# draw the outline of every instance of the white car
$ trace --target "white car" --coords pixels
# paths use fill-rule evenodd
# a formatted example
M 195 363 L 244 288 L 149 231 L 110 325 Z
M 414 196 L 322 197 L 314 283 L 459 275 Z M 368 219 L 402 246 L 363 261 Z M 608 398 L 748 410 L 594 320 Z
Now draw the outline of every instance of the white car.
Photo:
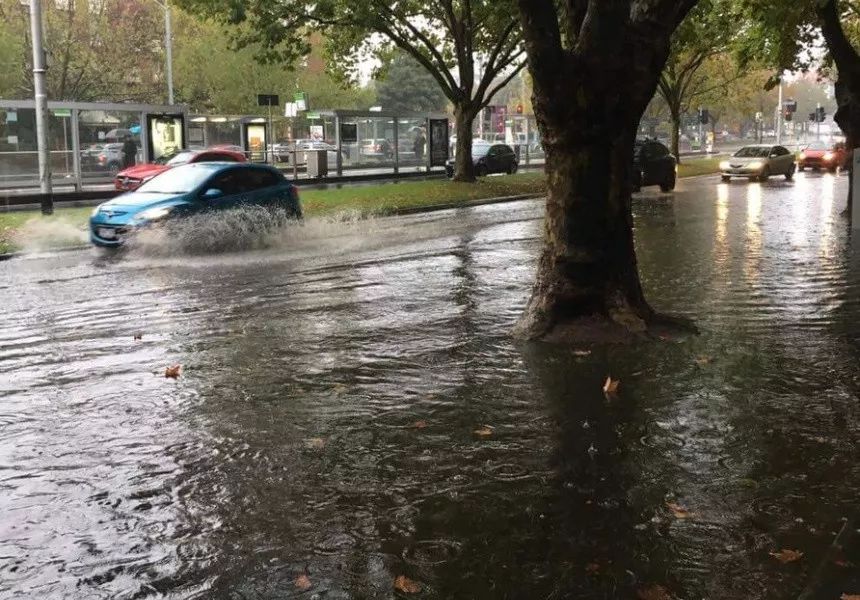
M 783 175 L 787 181 L 792 179 L 796 168 L 794 154 L 784 147 L 777 145 L 750 145 L 741 148 L 727 160 L 720 162 L 720 169 L 722 181 L 727 182 L 733 177 L 744 177 L 752 181 L 766 181 L 770 176 Z

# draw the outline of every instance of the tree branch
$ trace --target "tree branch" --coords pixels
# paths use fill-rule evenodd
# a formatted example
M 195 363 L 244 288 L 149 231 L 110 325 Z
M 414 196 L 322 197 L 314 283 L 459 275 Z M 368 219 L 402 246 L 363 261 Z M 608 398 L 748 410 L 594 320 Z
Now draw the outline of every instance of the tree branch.
M 842 29 L 836 0 L 827 0 L 822 4 L 817 5 L 816 12 L 821 22 L 821 28 L 829 50 L 841 74 L 849 75 L 855 78 L 860 76 L 860 57 Z
M 534 83 L 537 88 L 549 89 L 553 87 L 556 80 L 560 74 L 557 65 L 561 65 L 564 53 L 562 45 L 555 4 L 553 0 L 518 0 L 518 4 L 524 41 Z
M 510 82 L 526 65 L 526 60 L 524 59 L 519 62 L 514 68 L 512 72 L 508 75 L 497 85 L 489 91 L 485 98 L 481 102 L 479 110 L 487 106 L 494 96 Z

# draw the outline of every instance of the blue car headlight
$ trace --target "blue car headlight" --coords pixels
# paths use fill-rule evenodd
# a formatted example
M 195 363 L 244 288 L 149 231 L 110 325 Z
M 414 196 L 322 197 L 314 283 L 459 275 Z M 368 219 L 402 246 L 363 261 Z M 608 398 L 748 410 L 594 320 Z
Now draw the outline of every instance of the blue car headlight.
M 100 206 L 96 206 L 91 213 L 91 217 L 95 217 L 100 211 Z
M 155 208 L 149 209 L 137 214 L 134 221 L 141 222 L 150 222 L 157 221 L 166 217 L 172 212 L 172 207 L 159 207 Z

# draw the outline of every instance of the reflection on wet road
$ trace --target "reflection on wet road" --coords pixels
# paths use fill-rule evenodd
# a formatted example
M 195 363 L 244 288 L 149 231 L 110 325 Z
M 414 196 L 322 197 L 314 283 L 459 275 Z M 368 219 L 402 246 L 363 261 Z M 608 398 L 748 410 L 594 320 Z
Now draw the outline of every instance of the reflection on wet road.
M 698 339 L 602 349 L 582 357 L 570 349 L 513 343 L 508 334 L 527 298 L 541 231 L 541 203 L 525 202 L 399 218 L 340 223 L 316 222 L 288 230 L 266 250 L 205 257 L 148 255 L 144 249 L 116 259 L 88 252 L 36 255 L 0 264 L 0 598 L 392 598 L 398 574 L 419 581 L 425 598 L 630 598 L 644 585 L 661 584 L 683 599 L 794 599 L 856 499 L 860 478 L 856 447 L 860 425 L 860 262 L 842 217 L 847 177 L 799 174 L 795 182 L 716 184 L 712 178 L 685 182 L 675 195 L 644 194 L 635 201 L 637 239 L 646 291 L 657 309 L 692 316 L 704 331 Z M 785 547 L 806 553 L 800 564 L 782 565 L 767 554 Z M 599 388 L 608 373 L 622 380 L 621 395 L 608 403 Z M 164 367 L 177 362 L 185 368 L 179 381 L 163 378 Z M 305 592 L 294 581 L 304 572 L 314 586 Z

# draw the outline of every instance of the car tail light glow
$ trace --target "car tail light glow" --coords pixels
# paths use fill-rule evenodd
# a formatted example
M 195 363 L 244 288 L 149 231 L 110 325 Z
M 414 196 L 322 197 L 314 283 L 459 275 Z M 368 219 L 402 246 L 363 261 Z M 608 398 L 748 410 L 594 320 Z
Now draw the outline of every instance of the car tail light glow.
M 803 152 L 802 151 L 799 155 L 799 159 L 801 160 L 805 160 L 806 158 L 806 154 Z
M 835 155 L 831 152 L 824 153 L 823 160 L 828 161 L 829 161 L 833 160 L 834 156 Z

